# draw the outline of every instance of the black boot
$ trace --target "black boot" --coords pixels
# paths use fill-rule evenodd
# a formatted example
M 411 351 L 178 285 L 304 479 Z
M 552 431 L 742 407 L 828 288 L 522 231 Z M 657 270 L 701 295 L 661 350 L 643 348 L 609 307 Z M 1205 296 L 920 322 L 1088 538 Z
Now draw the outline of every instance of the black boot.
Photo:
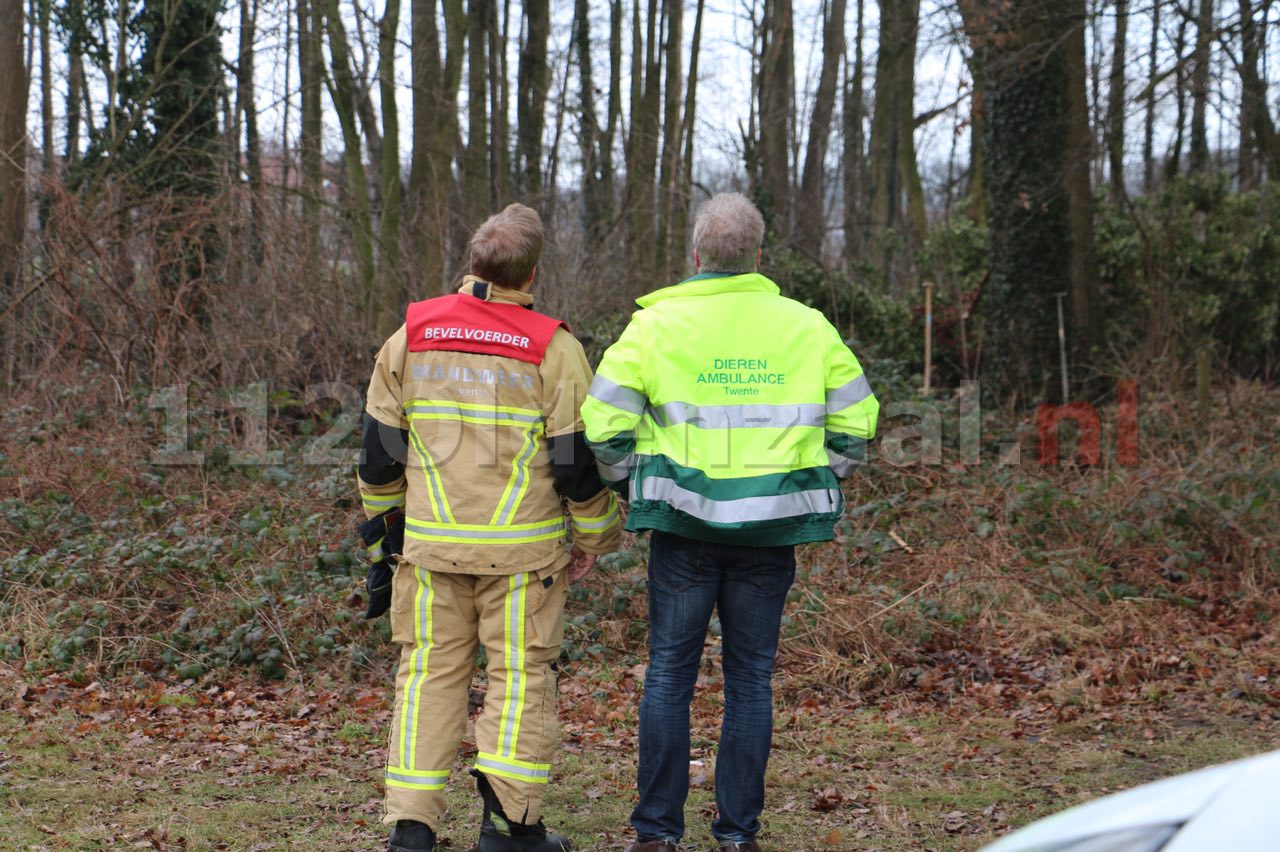
M 418 821 L 402 819 L 397 821 L 391 833 L 389 840 L 390 849 L 394 852 L 432 852 L 435 847 L 436 839 L 433 830 L 428 826 Z
M 506 816 L 495 793 L 483 773 L 473 770 L 472 774 L 476 777 L 478 790 L 483 800 L 483 819 L 481 827 L 478 852 L 569 852 L 572 846 L 565 837 L 547 831 L 541 820 L 532 825 L 511 821 Z

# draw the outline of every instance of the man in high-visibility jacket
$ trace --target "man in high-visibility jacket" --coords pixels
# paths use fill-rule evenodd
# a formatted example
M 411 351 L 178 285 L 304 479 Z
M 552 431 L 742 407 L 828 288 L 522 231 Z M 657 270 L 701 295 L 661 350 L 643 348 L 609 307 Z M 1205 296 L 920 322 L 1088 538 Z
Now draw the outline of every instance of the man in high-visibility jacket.
M 444 790 L 467 722 L 468 696 L 478 643 L 486 650 L 488 682 L 484 711 L 475 724 L 477 785 L 485 803 L 479 842 L 480 852 L 551 852 L 570 848 L 567 840 L 544 829 L 540 814 L 557 738 L 557 688 L 553 664 L 560 652 L 567 584 L 588 573 L 597 555 L 615 549 L 621 531 L 614 495 L 602 484 L 585 441 L 578 406 L 592 378 L 582 347 L 561 322 L 531 311 L 531 286 L 544 237 L 538 213 L 515 203 L 481 225 L 469 242 L 470 271 L 458 293 L 409 305 L 405 322 L 379 352 L 369 389 L 358 480 L 364 508 L 370 517 L 404 507 L 404 551 L 394 575 L 391 600 L 392 639 L 402 646 L 385 778 L 387 823 L 394 824 L 389 845 L 398 852 L 431 850 L 445 810 Z M 574 549 L 563 546 L 571 527 Z
M 760 212 L 742 195 L 712 197 L 700 211 L 692 231 L 696 276 L 644 296 L 619 340 L 605 353 L 582 411 L 589 443 L 601 463 L 602 477 L 629 495 L 628 531 L 651 530 L 649 568 L 649 660 L 639 718 L 639 801 L 630 818 L 637 833 L 634 852 L 676 849 L 685 831 L 683 808 L 688 793 L 689 709 L 711 612 L 718 609 L 721 631 L 725 710 L 714 774 L 718 815 L 711 828 L 722 850 L 755 850 L 772 732 L 771 678 L 783 606 L 795 572 L 794 545 L 831 539 L 845 503 L 837 480 L 851 472 L 874 433 L 879 406 L 860 364 L 821 313 L 780 295 L 778 286 L 757 272 L 764 227 Z

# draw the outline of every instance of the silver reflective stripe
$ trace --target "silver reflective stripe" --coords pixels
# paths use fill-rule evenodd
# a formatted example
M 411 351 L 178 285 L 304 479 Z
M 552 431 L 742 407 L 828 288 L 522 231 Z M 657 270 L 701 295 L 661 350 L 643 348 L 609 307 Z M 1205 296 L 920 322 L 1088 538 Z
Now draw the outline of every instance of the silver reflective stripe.
M 430 788 L 443 788 L 446 784 L 450 773 L 446 771 L 405 773 L 388 768 L 385 774 L 386 779 L 412 785 Z
M 837 478 L 843 479 L 850 475 L 857 465 L 856 461 L 827 449 L 826 451 L 830 467 Z
M 872 389 L 864 373 L 843 386 L 828 391 L 826 395 L 826 410 L 830 413 L 835 413 L 858 403 L 864 400 L 872 395 Z
M 407 416 L 437 414 L 455 417 L 469 417 L 490 420 L 500 423 L 534 423 L 541 422 L 543 418 L 541 414 L 531 413 L 521 413 L 480 408 L 472 409 L 446 403 L 410 403 L 405 409 Z
M 618 517 L 618 512 L 615 505 L 606 515 L 598 519 L 588 520 L 583 520 L 573 519 L 573 526 L 576 531 L 585 532 L 597 532 L 607 529 L 617 521 Z
M 597 374 L 593 380 L 589 390 L 588 395 L 599 401 L 617 408 L 636 414 L 641 414 L 647 403 L 647 398 L 643 393 L 617 384 L 601 375 Z
M 566 528 L 565 520 L 561 518 L 557 520 L 531 526 L 522 525 L 514 527 L 506 526 L 498 526 L 474 528 L 463 528 L 456 525 L 442 524 L 434 524 L 410 519 L 406 521 L 406 532 L 422 535 L 437 536 L 459 539 L 486 540 L 519 539 L 562 531 Z
M 815 489 L 784 494 L 749 497 L 727 500 L 714 500 L 682 487 L 669 477 L 645 478 L 643 485 L 643 499 L 664 501 L 676 509 L 704 521 L 715 523 L 742 523 L 772 520 L 816 513 L 829 513 L 839 510 L 841 497 L 838 489 Z
M 756 404 L 715 406 L 698 406 L 682 402 L 670 402 L 649 409 L 656 423 L 662 427 L 685 423 L 705 429 L 746 428 L 786 428 L 798 426 L 819 427 L 824 426 L 827 407 L 821 404 L 773 405 Z
M 602 461 L 597 460 L 597 468 L 600 475 L 604 481 L 614 483 L 621 482 L 627 479 L 630 474 L 630 469 L 633 457 L 629 456 L 622 461 L 616 464 L 610 465 L 606 464 Z
M 476 766 L 482 769 L 486 768 L 511 775 L 515 775 L 534 780 L 549 779 L 549 770 L 530 768 L 481 756 L 476 758 Z

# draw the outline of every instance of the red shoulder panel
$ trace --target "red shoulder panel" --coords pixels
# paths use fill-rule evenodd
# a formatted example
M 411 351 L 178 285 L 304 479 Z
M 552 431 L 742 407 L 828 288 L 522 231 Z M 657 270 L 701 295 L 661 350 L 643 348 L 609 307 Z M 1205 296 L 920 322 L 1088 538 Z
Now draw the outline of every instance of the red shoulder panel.
M 410 304 L 406 316 L 408 350 L 413 351 L 446 350 L 507 357 L 535 364 L 541 363 L 551 339 L 558 327 L 569 328 L 563 322 L 514 304 L 489 302 L 466 294 L 453 294 Z

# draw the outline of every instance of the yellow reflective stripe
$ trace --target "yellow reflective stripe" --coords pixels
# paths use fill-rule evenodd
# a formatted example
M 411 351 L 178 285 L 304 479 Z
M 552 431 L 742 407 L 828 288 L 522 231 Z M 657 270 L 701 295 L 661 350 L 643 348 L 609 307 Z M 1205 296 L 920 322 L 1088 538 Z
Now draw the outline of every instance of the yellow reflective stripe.
M 406 492 L 401 492 L 395 494 L 381 495 L 361 494 L 362 504 L 365 509 L 377 512 L 381 512 L 404 505 L 406 501 Z
M 410 441 L 420 461 L 424 475 L 427 480 L 427 494 L 436 520 L 447 523 L 453 523 L 454 519 L 443 488 L 443 480 L 428 451 L 415 429 L 409 428 Z
M 410 420 L 424 419 L 429 420 L 449 420 L 473 423 L 523 426 L 533 423 L 540 423 L 543 419 L 542 411 L 506 406 L 500 406 L 444 400 L 414 399 L 405 404 L 404 411 Z
M 380 560 L 382 557 L 382 544 L 385 539 L 385 536 L 366 548 L 368 554 L 371 560 L 376 561 Z
M 406 536 L 415 540 L 491 545 L 502 544 L 517 544 L 556 539 L 564 534 L 567 525 L 562 515 L 558 518 L 529 523 L 500 525 L 442 524 L 410 518 L 406 518 L 405 531 Z
M 611 493 L 609 494 L 610 508 L 605 514 L 599 516 L 580 518 L 573 515 L 572 520 L 573 529 L 577 532 L 588 533 L 600 533 L 610 528 L 619 520 L 619 511 L 616 501 Z
M 505 757 L 512 757 L 515 753 L 524 703 L 525 685 L 524 659 L 525 653 L 525 604 L 529 574 L 514 574 L 509 579 L 509 589 L 505 602 L 504 648 L 503 666 L 506 671 L 504 702 L 498 737 L 501 753 Z
M 490 521 L 491 525 L 505 525 L 514 518 L 524 497 L 528 493 L 531 482 L 528 467 L 537 449 L 537 440 L 542 428 L 541 423 L 536 423 L 526 432 L 525 440 L 512 462 L 512 471 L 506 487 Z
M 477 768 L 486 773 L 529 783 L 548 783 L 551 769 L 550 764 L 536 763 L 509 758 L 504 758 L 493 754 L 480 752 L 477 756 L 475 764 Z
M 428 672 L 430 646 L 432 642 L 432 606 L 434 599 L 434 590 L 429 571 L 418 565 L 414 570 L 418 583 L 414 604 L 414 631 L 415 649 L 411 658 L 409 679 L 406 683 L 402 704 L 400 741 L 401 751 L 401 766 L 408 770 L 414 769 L 418 731 L 418 710 L 422 688 Z

